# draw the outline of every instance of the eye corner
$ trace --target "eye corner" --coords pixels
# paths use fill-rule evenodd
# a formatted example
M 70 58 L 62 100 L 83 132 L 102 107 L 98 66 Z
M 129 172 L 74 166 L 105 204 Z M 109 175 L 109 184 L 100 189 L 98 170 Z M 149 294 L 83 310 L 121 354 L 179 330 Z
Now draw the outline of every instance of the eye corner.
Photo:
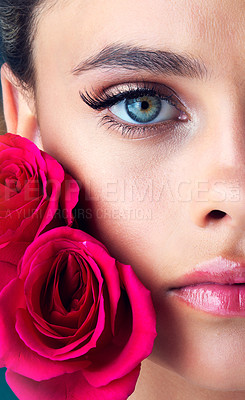
M 179 121 L 184 122 L 190 122 L 192 121 L 192 117 L 191 116 L 188 112 L 180 110 L 181 113 L 179 117 L 178 118 Z

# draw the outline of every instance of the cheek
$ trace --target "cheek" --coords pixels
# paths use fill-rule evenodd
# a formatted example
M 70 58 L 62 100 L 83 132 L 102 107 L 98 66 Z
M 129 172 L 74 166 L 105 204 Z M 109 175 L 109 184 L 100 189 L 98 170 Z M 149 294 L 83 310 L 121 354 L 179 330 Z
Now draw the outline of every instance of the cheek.
M 99 171 L 92 178 L 83 180 L 84 193 L 80 201 L 80 206 L 85 212 L 80 220 L 81 226 L 85 226 L 89 233 L 106 245 L 112 255 L 123 263 L 132 265 L 142 282 L 151 290 L 155 287 L 157 282 L 162 285 L 164 276 L 169 272 L 163 269 L 163 262 L 169 251 L 175 254 L 169 245 L 168 238 L 176 214 L 170 201 L 170 191 L 163 185 L 158 184 L 160 177 L 147 178 L 151 171 L 147 168 L 147 172 L 139 172 L 137 177 L 135 173 L 136 167 L 125 169 L 127 168 L 116 167 L 105 170 L 103 174 Z

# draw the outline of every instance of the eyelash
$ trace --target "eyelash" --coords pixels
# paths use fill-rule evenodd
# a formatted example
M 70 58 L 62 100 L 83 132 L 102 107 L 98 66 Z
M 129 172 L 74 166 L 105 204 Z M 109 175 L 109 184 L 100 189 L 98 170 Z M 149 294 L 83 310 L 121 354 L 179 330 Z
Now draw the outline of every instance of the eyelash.
M 172 105 L 180 112 L 183 117 L 184 113 L 187 117 L 182 119 L 181 116 L 176 120 L 167 120 L 151 124 L 139 125 L 131 125 L 124 123 L 118 121 L 110 115 L 105 115 L 100 119 L 100 126 L 109 125 L 108 129 L 112 128 L 120 131 L 123 136 L 128 137 L 144 137 L 146 132 L 155 132 L 159 130 L 159 128 L 163 129 L 171 126 L 173 129 L 173 124 L 179 124 L 184 122 L 188 122 L 190 118 L 183 105 L 172 90 L 165 85 L 161 85 L 161 90 L 158 85 L 147 82 L 143 82 L 143 88 L 142 84 L 136 83 L 132 84 L 128 83 L 123 85 L 124 89 L 121 91 L 119 87 L 105 90 L 104 87 L 98 96 L 94 91 L 91 92 L 85 91 L 85 94 L 79 92 L 80 96 L 85 103 L 94 110 L 101 111 L 107 109 L 124 100 L 147 96 L 156 96 Z M 165 95 L 161 94 L 165 90 Z M 171 94 L 166 95 L 166 91 Z M 107 93 L 111 90 L 111 93 Z

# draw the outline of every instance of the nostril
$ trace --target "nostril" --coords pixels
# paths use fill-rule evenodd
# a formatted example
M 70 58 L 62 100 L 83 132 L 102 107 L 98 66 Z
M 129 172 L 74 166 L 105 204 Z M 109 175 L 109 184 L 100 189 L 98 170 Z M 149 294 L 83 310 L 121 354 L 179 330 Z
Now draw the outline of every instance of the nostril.
M 220 210 L 212 210 L 208 215 L 207 217 L 210 219 L 221 219 L 225 217 L 226 215 L 226 213 Z

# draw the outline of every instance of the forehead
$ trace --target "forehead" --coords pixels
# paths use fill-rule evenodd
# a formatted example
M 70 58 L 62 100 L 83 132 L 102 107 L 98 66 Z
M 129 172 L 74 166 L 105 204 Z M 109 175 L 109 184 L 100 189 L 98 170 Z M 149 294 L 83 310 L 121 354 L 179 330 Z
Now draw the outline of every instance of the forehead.
M 227 70 L 232 73 L 240 68 L 239 59 L 241 63 L 242 73 L 244 73 L 245 49 L 245 0 L 236 0 L 234 5 L 234 0 L 152 0 L 93 0 L 60 0 L 50 9 L 45 10 L 39 19 L 34 47 L 37 63 L 37 68 L 41 69 L 44 64 L 52 69 L 52 64 L 61 69 L 70 69 L 81 60 L 87 58 L 112 43 L 124 43 L 141 45 L 147 48 L 170 50 L 178 52 L 185 52 L 201 58 L 211 70 L 222 68 L 225 64 Z

